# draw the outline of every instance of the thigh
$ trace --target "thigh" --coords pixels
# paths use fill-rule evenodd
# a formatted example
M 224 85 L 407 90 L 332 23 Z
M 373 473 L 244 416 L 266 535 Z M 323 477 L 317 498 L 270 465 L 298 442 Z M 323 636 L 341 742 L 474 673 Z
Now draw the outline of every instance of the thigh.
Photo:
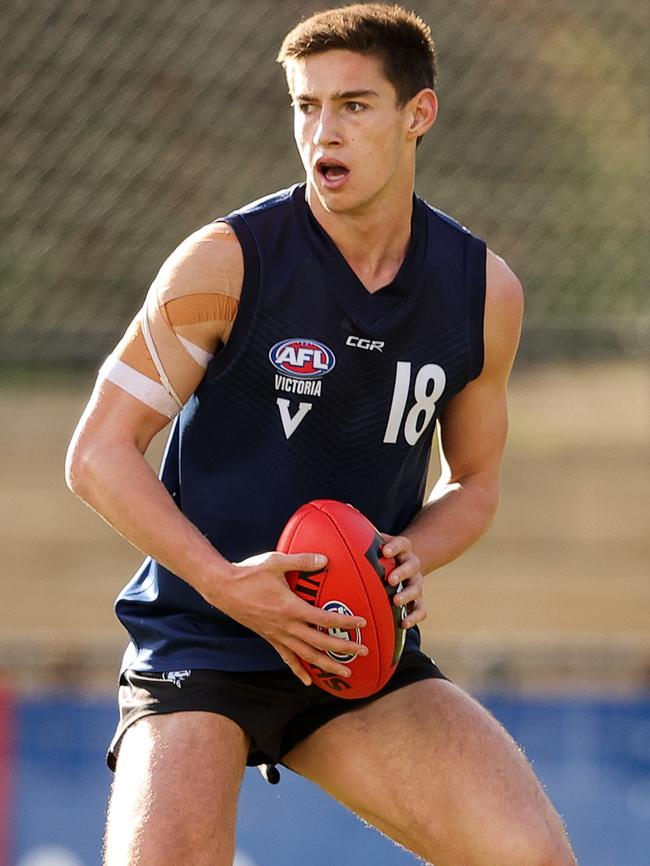
M 105 866 L 202 866 L 231 866 L 233 861 L 237 802 L 249 745 L 248 738 L 239 726 L 224 716 L 206 712 L 176 712 L 143 717 L 126 730 L 121 741 L 109 807 L 105 843 Z
M 575 863 L 559 819 L 520 750 L 502 727 L 484 708 L 453 684 L 440 680 L 426 680 L 408 686 L 327 723 L 292 750 L 283 760 L 288 766 L 314 782 L 400 844 L 436 866 L 566 866 Z

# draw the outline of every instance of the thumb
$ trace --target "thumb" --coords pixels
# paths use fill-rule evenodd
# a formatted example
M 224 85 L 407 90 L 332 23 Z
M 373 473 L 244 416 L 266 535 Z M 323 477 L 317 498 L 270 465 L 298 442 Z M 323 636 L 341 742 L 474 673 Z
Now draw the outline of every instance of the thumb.
M 295 554 L 287 554 L 283 556 L 282 568 L 286 571 L 300 571 L 315 572 L 323 569 L 327 564 L 327 557 L 321 554 L 309 553 L 299 553 Z

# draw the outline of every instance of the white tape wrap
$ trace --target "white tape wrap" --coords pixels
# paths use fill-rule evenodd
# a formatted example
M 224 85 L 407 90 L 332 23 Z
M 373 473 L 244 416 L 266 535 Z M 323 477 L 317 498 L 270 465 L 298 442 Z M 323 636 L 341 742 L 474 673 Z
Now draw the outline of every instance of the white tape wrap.
M 99 377 L 111 382 L 141 402 L 170 419 L 175 417 L 182 405 L 178 405 L 163 386 L 129 366 L 111 354 L 103 364 L 99 372 Z

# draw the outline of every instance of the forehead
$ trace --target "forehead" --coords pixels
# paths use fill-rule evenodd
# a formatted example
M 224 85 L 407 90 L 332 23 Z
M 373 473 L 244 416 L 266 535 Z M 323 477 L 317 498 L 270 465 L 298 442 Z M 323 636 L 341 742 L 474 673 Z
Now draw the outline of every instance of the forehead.
M 382 62 L 378 57 L 340 49 L 334 49 L 303 57 L 288 60 L 286 64 L 286 74 L 291 96 L 308 95 L 323 98 L 333 94 L 355 91 L 373 90 L 379 94 L 395 95 L 395 89 L 386 76 Z

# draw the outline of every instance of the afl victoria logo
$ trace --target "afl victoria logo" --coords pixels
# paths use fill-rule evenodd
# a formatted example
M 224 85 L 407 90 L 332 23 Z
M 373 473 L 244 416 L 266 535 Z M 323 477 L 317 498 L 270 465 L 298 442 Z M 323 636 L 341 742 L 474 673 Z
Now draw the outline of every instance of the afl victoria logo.
M 361 636 L 360 629 L 356 628 L 348 631 L 340 628 L 329 628 L 328 632 L 330 636 L 350 641 L 361 642 Z M 340 601 L 335 600 L 331 600 L 322 605 L 322 609 L 328 612 L 334 612 L 348 616 L 354 616 L 353 612 L 347 605 Z M 345 664 L 349 663 L 356 658 L 356 653 L 339 653 L 328 651 L 327 654 L 333 659 Z
M 322 343 L 306 338 L 293 338 L 276 343 L 269 352 L 269 359 L 277 370 L 287 376 L 302 379 L 314 379 L 321 378 L 332 370 L 335 365 L 335 356 L 331 349 Z

